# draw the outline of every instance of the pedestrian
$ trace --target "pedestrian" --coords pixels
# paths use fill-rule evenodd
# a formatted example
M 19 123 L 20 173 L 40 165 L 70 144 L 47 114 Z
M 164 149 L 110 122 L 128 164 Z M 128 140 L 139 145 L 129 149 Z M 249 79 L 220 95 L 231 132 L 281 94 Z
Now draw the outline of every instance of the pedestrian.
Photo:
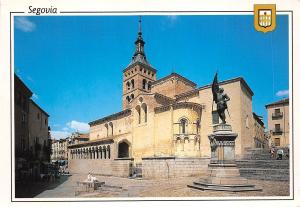
M 283 154 L 284 154 L 282 149 L 278 149 L 277 152 L 277 160 L 282 160 L 283 156 Z
M 273 146 L 270 150 L 271 156 L 271 158 L 274 158 L 275 156 L 275 148 Z

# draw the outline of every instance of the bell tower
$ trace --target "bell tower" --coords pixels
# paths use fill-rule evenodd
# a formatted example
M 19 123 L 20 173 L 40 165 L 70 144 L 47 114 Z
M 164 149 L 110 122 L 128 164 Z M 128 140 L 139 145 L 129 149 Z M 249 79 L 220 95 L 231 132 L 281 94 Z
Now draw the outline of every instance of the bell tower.
M 132 101 L 142 93 L 151 93 L 151 83 L 156 80 L 156 70 L 150 64 L 147 59 L 144 51 L 144 47 L 145 43 L 142 37 L 141 18 L 140 16 L 139 21 L 138 37 L 135 43 L 135 52 L 130 63 L 123 71 L 123 97 L 122 95 L 123 110 L 131 107 Z

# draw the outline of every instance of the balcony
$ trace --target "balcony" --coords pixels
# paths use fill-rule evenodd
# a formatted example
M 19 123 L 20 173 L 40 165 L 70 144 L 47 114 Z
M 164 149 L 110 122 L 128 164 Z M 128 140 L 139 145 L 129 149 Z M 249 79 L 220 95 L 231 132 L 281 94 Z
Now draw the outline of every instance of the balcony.
M 272 119 L 281 119 L 283 116 L 283 112 L 274 112 L 276 113 L 272 113 Z
M 276 129 L 271 133 L 274 135 L 281 135 L 283 132 L 283 130 L 281 129 Z

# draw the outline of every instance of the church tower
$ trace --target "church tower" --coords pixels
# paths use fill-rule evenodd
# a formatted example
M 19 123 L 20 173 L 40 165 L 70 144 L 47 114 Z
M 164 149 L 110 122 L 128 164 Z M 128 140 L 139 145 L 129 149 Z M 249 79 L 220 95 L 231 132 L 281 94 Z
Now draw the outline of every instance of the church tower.
M 123 95 L 122 100 L 123 106 L 123 110 L 130 108 L 130 105 L 135 98 L 140 94 L 145 93 L 151 93 L 151 83 L 156 80 L 156 69 L 153 68 L 148 61 L 145 54 L 144 49 L 145 42 L 143 40 L 142 35 L 141 20 L 140 16 L 139 23 L 139 27 L 137 40 L 135 42 L 135 52 L 130 63 L 123 71 Z

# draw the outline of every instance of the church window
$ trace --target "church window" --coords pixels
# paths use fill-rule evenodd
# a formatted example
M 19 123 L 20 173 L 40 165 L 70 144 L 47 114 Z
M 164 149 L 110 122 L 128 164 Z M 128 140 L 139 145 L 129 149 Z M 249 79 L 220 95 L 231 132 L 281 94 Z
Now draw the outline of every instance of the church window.
M 134 94 L 133 95 L 132 93 L 130 97 L 132 101 L 134 98 Z
M 147 106 L 144 102 L 142 105 L 143 113 L 144 122 L 146 123 L 147 121 Z
M 141 122 L 141 111 L 140 106 L 137 106 L 136 109 L 137 112 L 138 124 L 142 123 Z
M 109 123 L 110 129 L 110 134 L 113 135 L 113 123 L 111 122 Z
M 134 87 L 134 79 L 132 79 L 131 82 L 132 90 Z
M 197 119 L 196 124 L 196 134 L 199 134 L 200 130 L 200 121 L 201 120 Z
M 106 132 L 107 137 L 109 135 L 108 130 L 108 124 L 105 124 L 107 134 Z
M 187 119 L 183 118 L 180 120 L 180 134 L 187 134 L 187 127 L 188 123 Z
M 143 89 L 146 89 L 146 85 L 147 83 L 146 79 L 143 79 L 142 85 L 143 83 Z
M 130 100 L 130 97 L 128 96 L 127 95 L 126 99 L 128 102 L 129 104 Z
M 129 80 L 126 84 L 127 86 L 127 90 L 130 90 L 130 84 Z
M 148 90 L 151 90 L 151 82 L 149 80 L 148 85 Z

